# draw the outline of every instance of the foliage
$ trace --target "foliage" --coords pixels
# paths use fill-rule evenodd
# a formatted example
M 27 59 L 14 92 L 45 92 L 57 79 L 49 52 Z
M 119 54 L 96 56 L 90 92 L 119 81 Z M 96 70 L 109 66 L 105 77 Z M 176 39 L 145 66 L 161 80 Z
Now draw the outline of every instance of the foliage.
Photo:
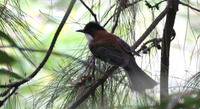
M 96 20 L 109 31 L 114 33 L 127 41 L 131 46 L 145 30 L 146 31 L 147 27 L 156 17 L 161 11 L 166 4 L 166 1 L 159 2 L 152 0 L 121 0 L 117 1 L 109 0 L 95 0 L 87 1 L 77 0 L 72 12 L 71 16 L 59 37 L 60 38 L 57 42 L 57 46 L 55 46 L 51 56 L 41 72 L 29 82 L 18 88 L 14 95 L 10 97 L 8 101 L 3 106 L 3 108 L 68 108 L 94 85 L 97 81 L 102 79 L 106 71 L 113 67 L 108 64 L 94 58 L 88 50 L 84 38 L 73 31 L 82 27 L 89 21 L 94 20 L 94 17 L 83 4 L 84 2 L 90 10 L 96 14 Z M 0 81 L 1 85 L 23 79 L 33 72 L 43 58 L 44 54 L 48 51 L 47 46 L 49 46 L 50 40 L 54 33 L 64 13 L 65 8 L 68 8 L 70 1 L 62 0 L 38 1 L 40 0 L 28 1 L 12 0 L 6 0 L 0 2 L 0 59 Z M 172 43 L 172 50 L 177 49 L 183 52 L 183 58 L 187 46 L 189 42 L 196 44 L 188 47 L 193 48 L 191 56 L 190 64 L 196 64 L 197 68 L 187 69 L 189 73 L 194 72 L 198 72 L 190 78 L 184 78 L 185 83 L 175 87 L 171 86 L 169 89 L 170 94 L 163 103 L 159 103 L 159 91 L 156 87 L 154 90 L 149 90 L 141 94 L 130 91 L 127 78 L 122 69 L 118 68 L 110 77 L 96 89 L 92 93 L 78 108 L 126 108 L 156 109 L 170 108 L 199 108 L 200 95 L 199 88 L 199 67 L 198 60 L 193 61 L 194 56 L 199 53 L 199 33 L 198 26 L 195 25 L 196 21 L 191 20 L 190 16 L 196 16 L 193 12 L 199 14 L 198 10 L 199 4 L 194 1 L 184 1 L 179 4 L 188 3 L 179 9 L 185 11 L 178 16 L 179 19 L 187 18 L 188 22 L 186 32 L 180 34 L 178 29 L 182 29 L 180 24 L 175 28 L 176 36 Z M 162 20 L 157 27 L 153 28 L 153 30 L 146 39 L 148 43 L 144 43 L 142 47 L 137 49 L 144 53 L 138 62 L 143 69 L 154 78 L 158 78 L 158 71 L 160 66 L 156 64 L 160 58 L 160 52 L 159 50 L 162 39 L 163 22 L 166 20 Z M 1 102 L 4 96 L 2 92 L 6 92 L 8 96 L 15 89 L 1 88 L 0 91 Z M 184 36 L 185 34 L 185 39 L 182 37 L 184 42 L 183 47 L 179 42 L 178 36 Z M 37 9 L 37 13 L 36 17 L 32 18 L 28 15 L 36 12 L 32 9 Z M 34 20 L 38 20 L 41 24 L 37 27 Z M 190 12 L 190 9 L 194 10 L 194 7 L 197 7 L 195 11 Z M 171 70 L 170 72 L 182 73 Z M 173 79 L 179 80 L 183 78 L 174 78 Z M 185 10 L 189 10 L 187 14 Z M 171 56 L 173 57 L 173 52 Z
M 195 90 L 197 91 L 186 92 L 173 94 L 168 97 L 164 102 L 164 104 L 160 105 L 162 104 L 157 104 L 153 106 L 149 107 L 150 106 L 143 107 L 138 108 L 140 109 L 150 109 L 148 108 L 157 109 L 182 109 L 180 108 L 187 109 L 196 109 L 200 108 L 200 101 L 199 90 Z

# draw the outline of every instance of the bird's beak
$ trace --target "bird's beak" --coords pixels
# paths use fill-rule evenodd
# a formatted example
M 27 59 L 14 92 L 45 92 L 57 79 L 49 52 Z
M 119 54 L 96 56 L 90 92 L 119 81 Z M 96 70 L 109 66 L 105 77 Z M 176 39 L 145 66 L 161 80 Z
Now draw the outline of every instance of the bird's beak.
M 85 33 L 85 31 L 83 30 L 76 30 L 76 32 L 80 32 Z

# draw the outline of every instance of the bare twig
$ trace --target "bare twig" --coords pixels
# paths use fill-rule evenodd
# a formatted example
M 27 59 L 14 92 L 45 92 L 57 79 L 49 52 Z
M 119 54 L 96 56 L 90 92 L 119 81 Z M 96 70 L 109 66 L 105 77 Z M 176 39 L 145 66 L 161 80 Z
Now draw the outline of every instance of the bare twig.
M 145 45 L 152 42 L 154 43 L 157 42 L 161 42 L 162 40 L 162 38 L 156 38 L 149 40 L 142 45 Z
M 162 42 L 162 38 L 154 38 L 150 40 L 149 40 L 142 45 L 139 50 L 137 50 L 138 53 L 142 51 L 143 51 L 144 54 L 147 50 L 148 51 L 153 47 L 158 47 L 156 48 L 161 49 L 159 47 L 159 43 Z M 152 42 L 153 43 L 152 46 L 147 48 L 147 44 L 148 44 Z
M 114 13 L 106 22 L 103 26 L 104 28 L 109 22 L 109 21 L 118 13 Z
M 126 10 L 125 9 L 130 7 L 133 6 L 143 0 L 138 0 L 131 3 L 127 4 L 124 4 L 127 6 L 125 7 L 120 8 L 120 11 Z M 103 26 L 104 28 L 112 18 L 117 14 L 118 14 L 118 11 L 114 13 L 106 22 Z
M 152 6 L 148 1 L 145 1 L 147 6 L 148 6 L 148 8 L 152 9 L 157 8 L 155 9 L 159 10 L 159 6 L 162 2 L 166 1 L 164 0 L 162 1 L 161 1 Z
M 122 1 L 124 0 L 120 0 L 120 1 L 119 5 L 117 9 L 117 13 L 114 26 L 112 28 L 111 33 L 115 33 L 114 32 L 118 24 L 119 19 L 120 15 L 122 8 L 121 10 L 123 3 Z
M 98 24 L 98 21 L 95 13 L 87 6 L 83 0 L 80 0 L 80 1 L 88 10 L 94 18 L 96 23 Z
M 198 12 L 200 12 L 200 9 L 195 8 L 191 6 L 188 4 L 184 3 L 180 1 L 179 0 L 179 4 L 186 6 Z
M 32 72 L 32 74 L 20 81 L 11 83 L 6 85 L 0 85 L 0 88 L 7 88 L 14 87 L 14 89 L 12 93 L 9 94 L 11 95 L 8 95 L 2 102 L 1 100 L 1 104 L 0 106 L 2 106 L 7 99 L 16 91 L 19 86 L 27 82 L 33 78 L 43 67 L 47 61 L 51 54 L 55 44 L 60 32 L 62 29 L 68 17 L 71 12 L 72 9 L 74 5 L 76 0 L 71 0 L 70 6 L 69 7 L 62 20 L 55 34 L 53 39 L 52 40 L 51 44 L 46 54 L 46 55 L 43 60 L 40 64 L 35 70 L 36 71 Z

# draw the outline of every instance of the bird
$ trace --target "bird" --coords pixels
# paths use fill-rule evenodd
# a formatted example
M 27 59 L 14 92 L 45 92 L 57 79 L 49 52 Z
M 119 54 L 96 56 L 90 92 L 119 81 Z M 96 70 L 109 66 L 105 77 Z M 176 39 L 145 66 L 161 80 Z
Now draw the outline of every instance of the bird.
M 112 65 L 121 67 L 122 68 L 123 68 L 128 79 L 130 88 L 131 88 L 131 91 L 142 92 L 143 92 L 147 89 L 151 89 L 155 87 L 158 83 L 145 73 L 137 64 L 134 56 L 136 55 L 140 56 L 139 53 L 138 53 L 123 40 L 119 37 L 118 36 L 111 33 L 110 33 L 96 22 L 91 21 L 85 25 L 84 29 L 77 30 L 76 32 L 80 32 L 85 34 L 85 36 L 88 41 L 89 48 L 94 57 L 106 62 Z

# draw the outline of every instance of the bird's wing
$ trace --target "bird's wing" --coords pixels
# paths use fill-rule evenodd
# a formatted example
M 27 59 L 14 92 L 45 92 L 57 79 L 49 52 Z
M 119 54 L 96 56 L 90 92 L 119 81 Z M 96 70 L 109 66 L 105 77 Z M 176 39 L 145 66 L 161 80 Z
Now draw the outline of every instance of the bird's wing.
M 122 47 L 125 52 L 130 53 L 134 53 L 136 55 L 140 56 L 139 53 L 138 53 L 132 48 L 123 40 L 121 38 L 117 38 L 117 40 L 118 44 Z
M 102 45 L 94 46 L 90 47 L 90 49 L 92 53 L 95 57 L 100 59 L 111 64 L 119 66 L 123 64 L 124 62 L 124 57 L 125 57 L 121 50 L 120 50 L 114 46 L 108 45 L 104 44 L 106 45 Z

